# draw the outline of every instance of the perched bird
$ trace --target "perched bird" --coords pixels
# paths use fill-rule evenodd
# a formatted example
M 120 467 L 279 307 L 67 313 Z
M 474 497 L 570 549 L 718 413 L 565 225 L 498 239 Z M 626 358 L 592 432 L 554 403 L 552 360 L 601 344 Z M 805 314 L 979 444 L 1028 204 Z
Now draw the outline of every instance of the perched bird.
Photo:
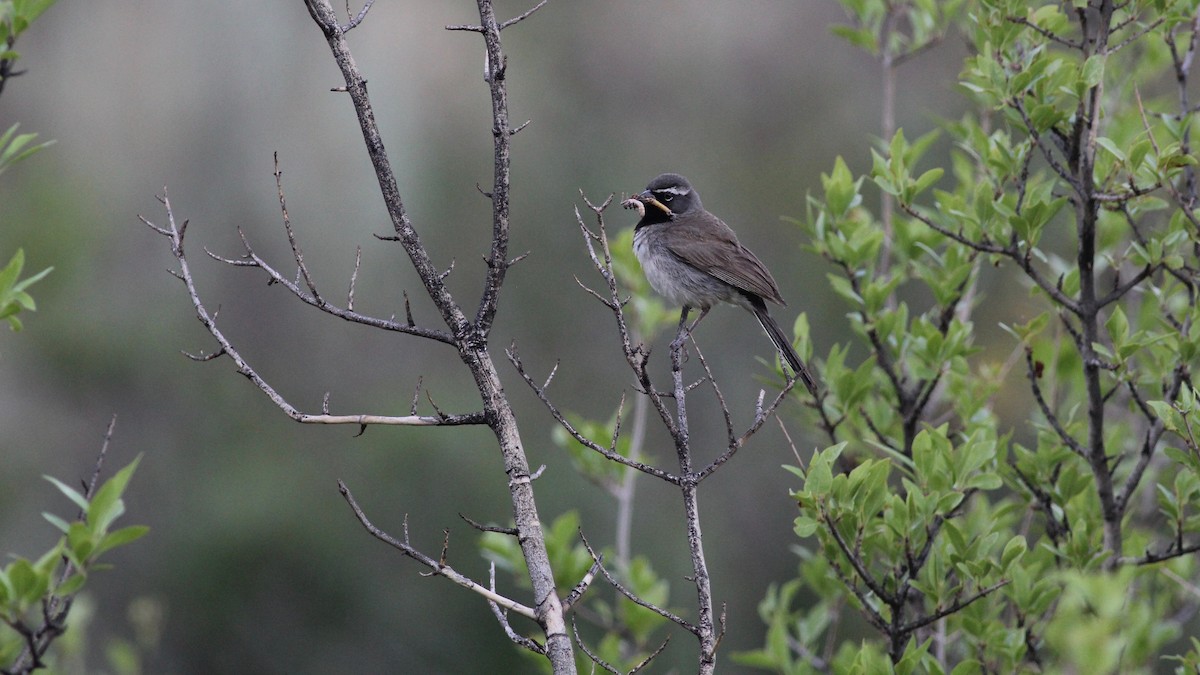
M 635 228 L 634 251 L 651 286 L 670 301 L 682 305 L 681 327 L 692 308 L 700 309 L 700 315 L 688 330 L 689 334 L 716 303 L 725 302 L 743 307 L 754 315 L 791 369 L 815 397 L 819 394 L 817 384 L 785 334 L 769 314 L 765 301 L 785 305 L 775 280 L 760 260 L 749 250 L 740 244 L 731 228 L 704 208 L 698 194 L 685 177 L 673 173 L 665 173 L 653 179 L 644 191 L 621 203 L 624 207 L 637 209 L 641 217 Z

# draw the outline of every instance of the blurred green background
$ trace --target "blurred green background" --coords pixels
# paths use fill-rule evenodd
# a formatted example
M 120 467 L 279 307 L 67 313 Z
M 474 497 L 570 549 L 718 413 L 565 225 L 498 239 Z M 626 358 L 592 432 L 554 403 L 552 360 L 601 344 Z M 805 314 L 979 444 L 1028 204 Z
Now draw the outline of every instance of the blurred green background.
M 401 248 L 370 236 L 391 231 L 348 98 L 328 90 L 343 83 L 323 39 L 300 2 L 61 2 L 46 13 L 17 44 L 27 75 L 12 81 L 0 99 L 0 129 L 16 123 L 58 143 L 0 176 L 0 258 L 24 246 L 28 273 L 53 265 L 53 275 L 31 289 L 41 308 L 18 334 L 0 331 L 0 554 L 36 555 L 52 544 L 56 531 L 37 514 L 72 510 L 41 474 L 72 481 L 88 472 L 111 414 L 118 416 L 111 468 L 146 455 L 128 493 L 126 524 L 149 523 L 151 536 L 110 556 L 116 567 L 88 584 L 98 612 L 88 634 L 93 645 L 135 636 L 128 609 L 147 597 L 163 611 L 161 640 L 145 656 L 146 673 L 396 672 L 440 673 L 517 671 L 525 667 L 479 598 L 421 570 L 362 531 L 337 492 L 335 478 L 344 479 L 377 525 L 397 532 L 407 512 L 415 544 L 433 553 L 450 527 L 450 563 L 479 579 L 487 577 L 474 533 L 457 516 L 505 524 L 511 513 L 498 451 L 486 428 L 404 429 L 301 426 L 289 420 L 224 360 L 197 365 L 179 353 L 213 349 L 171 267 L 167 242 L 136 221 L 166 217 L 154 196 L 167 186 L 178 218 L 190 220 L 190 255 L 202 295 L 245 356 L 296 407 L 315 412 L 329 390 L 333 412 L 405 413 L 418 375 L 445 410 L 478 408 L 469 376 L 450 347 L 343 323 L 309 309 L 253 271 L 228 268 L 202 256 L 203 246 L 232 257 L 240 252 L 236 227 L 283 269 L 291 269 L 272 176 L 272 152 L 279 152 L 290 213 L 316 281 L 333 298 L 345 293 L 358 244 L 363 247 L 356 308 L 380 316 L 403 312 L 402 290 L 409 290 L 418 323 L 439 327 Z M 681 171 L 774 273 L 790 306 L 776 311 L 784 327 L 808 311 L 819 355 L 847 337 L 843 308 L 824 284 L 828 270 L 780 216 L 803 217 L 805 197 L 840 153 L 860 172 L 879 128 L 879 72 L 873 60 L 828 33 L 843 14 L 835 2 L 631 0 L 586 3 L 557 0 L 505 35 L 513 122 L 533 121 L 513 142 L 512 252 L 532 254 L 509 274 L 493 343 L 533 466 L 548 465 L 537 492 L 544 520 L 575 508 L 593 544 L 613 540 L 612 501 L 572 471 L 568 457 L 551 442 L 552 420 L 503 359 L 501 349 L 514 339 L 534 374 L 563 361 L 550 393 L 563 408 L 605 420 L 631 385 L 609 314 L 575 285 L 573 275 L 594 280 L 571 211 L 581 189 L 594 199 L 639 189 L 661 171 Z M 490 204 L 474 190 L 491 182 L 490 112 L 480 37 L 442 27 L 479 20 L 469 0 L 378 2 L 349 40 L 364 74 L 409 213 L 438 265 L 457 261 L 450 285 L 465 305 L 479 294 L 490 229 Z M 716 600 L 729 604 L 724 654 L 762 644 L 756 606 L 768 584 L 794 573 L 790 475 L 778 467 L 794 460 L 777 426 L 771 425 L 700 492 Z M 698 337 L 739 423 L 748 424 L 771 345 L 748 314 L 728 307 L 707 318 Z M 632 541 L 672 584 L 671 606 L 689 616 L 694 607 L 679 497 L 665 485 L 641 481 Z M 963 105 L 953 88 L 962 48 L 951 41 L 900 70 L 899 124 L 914 138 Z M 698 454 L 707 458 L 720 451 L 719 418 L 698 402 L 691 413 Z M 655 672 L 694 668 L 694 643 L 677 634 Z M 674 457 L 656 429 L 649 439 L 654 460 L 671 466 Z M 788 428 L 803 450 L 821 442 L 793 422 Z M 499 0 L 501 18 L 525 11 L 528 1 Z M 633 215 L 613 208 L 609 228 L 631 227 Z M 89 654 L 89 670 L 105 667 L 96 647 Z

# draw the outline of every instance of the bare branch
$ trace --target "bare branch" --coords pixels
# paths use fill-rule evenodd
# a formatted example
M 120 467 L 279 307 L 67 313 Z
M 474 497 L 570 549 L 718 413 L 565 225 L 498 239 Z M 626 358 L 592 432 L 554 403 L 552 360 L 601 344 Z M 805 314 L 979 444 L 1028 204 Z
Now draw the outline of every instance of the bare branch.
M 673 622 L 694 634 L 699 635 L 699 628 L 684 619 L 641 598 L 627 589 L 615 579 L 603 565 L 601 556 L 597 555 L 588 542 L 585 536 L 580 531 L 580 537 L 585 547 L 591 556 L 594 562 L 599 564 L 599 570 L 612 587 L 631 601 Z
M 1133 277 L 1117 287 L 1107 295 L 1097 300 L 1097 309 L 1101 309 L 1106 306 L 1120 299 L 1142 281 L 1153 274 L 1157 270 L 1157 266 L 1148 264 L 1144 267 Z
M 302 302 L 349 322 L 362 324 L 390 331 L 403 333 L 426 338 L 451 345 L 455 344 L 454 337 L 444 331 L 419 327 L 412 322 L 411 311 L 405 294 L 408 323 L 402 324 L 390 319 L 383 319 L 366 315 L 348 309 L 342 309 L 320 298 L 305 292 L 298 284 L 281 274 L 250 248 L 247 243 L 247 261 L 234 261 L 217 258 L 229 264 L 259 267 L 269 275 L 270 282 L 282 285 Z
M 539 655 L 545 655 L 545 647 L 531 638 L 518 634 L 512 627 L 507 618 L 507 612 L 503 611 L 498 604 L 489 600 L 488 605 L 504 630 L 507 637 L 516 644 Z M 489 573 L 489 587 L 492 592 L 496 590 L 495 575 L 495 562 L 491 562 Z
M 221 355 L 228 355 L 237 367 L 238 372 L 249 379 L 279 408 L 292 419 L 305 424 L 332 424 L 428 426 L 442 425 L 483 424 L 488 423 L 485 413 L 468 413 L 433 417 L 412 415 L 403 417 L 364 414 L 350 415 L 309 414 L 299 411 L 271 386 L 246 360 L 217 326 L 215 313 L 210 315 L 198 294 L 185 251 L 185 231 L 183 227 L 177 227 L 173 210 L 164 192 L 162 200 L 167 213 L 168 225 L 164 228 L 156 228 L 171 233 L 172 251 L 179 265 L 179 276 L 183 280 L 199 320 L 218 343 L 219 349 L 210 356 L 187 355 L 194 360 L 205 361 L 214 359 Z M 306 297 L 295 284 L 283 278 L 250 250 L 247 254 L 274 279 L 287 286 L 300 297 Z M 325 309 L 331 307 L 326 303 L 318 306 L 315 298 L 309 298 L 310 303 Z
M 608 448 L 601 446 L 588 438 L 576 429 L 565 416 L 547 397 L 543 388 L 538 386 L 525 370 L 514 345 L 507 350 L 508 357 L 522 378 L 539 399 L 547 408 L 558 423 L 580 444 L 604 456 L 610 460 L 624 465 L 673 484 L 680 484 L 681 479 L 677 476 L 653 466 L 625 457 Z
M 1045 400 L 1038 382 L 1039 376 L 1038 368 L 1034 364 L 1031 348 L 1026 347 L 1027 376 L 1030 381 L 1032 390 L 1039 407 L 1048 422 L 1062 441 L 1074 452 L 1079 456 L 1086 458 L 1087 454 L 1081 443 L 1062 427 L 1056 415 L 1050 408 Z
M 901 633 L 907 634 L 937 621 L 961 610 L 978 600 L 1009 584 L 1011 580 L 1005 579 L 980 590 L 965 600 L 957 600 L 949 606 L 936 611 L 932 614 L 921 617 L 898 628 Z
M 595 576 L 600 567 L 599 561 L 594 561 L 593 565 L 580 581 L 576 585 L 563 601 L 564 612 L 569 611 L 571 607 L 581 599 L 588 589 L 595 578 Z
M 274 176 L 277 184 L 278 198 L 281 210 L 284 228 L 295 260 L 298 266 L 298 272 L 303 278 L 312 296 L 319 306 L 324 305 L 324 301 L 320 296 L 304 261 L 303 253 L 298 245 L 286 206 L 286 202 L 282 185 L 282 173 L 279 167 L 278 152 L 274 153 Z
M 415 549 L 409 542 L 407 531 L 407 517 L 405 518 L 404 535 L 402 540 L 396 538 L 377 527 L 372 523 L 358 504 L 345 484 L 338 479 L 338 488 L 362 526 L 374 537 L 398 550 L 406 556 L 429 568 L 432 575 L 441 576 L 486 598 L 488 601 L 533 620 L 539 620 L 534 609 L 503 596 L 459 573 L 442 561 L 435 560 Z
M 538 4 L 519 16 L 513 18 L 503 22 L 499 27 L 502 30 L 507 28 L 528 18 L 540 9 L 547 4 L 548 0 L 541 0 Z
M 517 536 L 518 532 L 515 528 L 510 528 L 488 525 L 484 525 L 472 519 L 460 512 L 459 517 L 476 529 L 483 532 L 491 532 L 513 536 Z
M 666 648 L 670 641 L 670 635 L 667 635 L 662 644 L 657 649 L 636 665 L 629 671 L 629 675 L 633 675 L 639 672 L 644 668 Z
M 360 12 L 347 23 L 341 26 L 342 33 L 348 32 L 362 23 L 368 12 L 374 4 L 375 0 L 366 0 L 366 1 Z M 350 13 L 347 7 L 347 13 Z
M 576 621 L 572 617 L 572 626 L 575 642 L 589 659 L 595 664 L 607 672 L 616 675 L 622 675 L 620 671 L 593 653 L 583 642 L 578 632 Z
M 1082 48 L 1082 44 L 1062 37 L 1027 20 L 1026 18 L 1018 16 L 1007 16 L 1007 20 L 1013 23 L 1021 25 L 1031 29 L 1046 38 L 1061 45 L 1073 50 L 1078 50 Z
M 313 424 L 341 424 L 407 426 L 447 426 L 487 424 L 487 414 L 482 412 L 459 414 L 442 414 L 434 416 L 391 416 L 360 414 L 356 415 L 339 415 L 298 413 L 290 416 L 300 423 Z

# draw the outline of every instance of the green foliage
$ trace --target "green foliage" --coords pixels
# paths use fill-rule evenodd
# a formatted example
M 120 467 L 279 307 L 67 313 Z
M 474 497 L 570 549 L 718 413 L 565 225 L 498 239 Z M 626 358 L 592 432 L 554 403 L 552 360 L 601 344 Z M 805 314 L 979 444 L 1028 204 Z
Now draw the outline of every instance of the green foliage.
M 130 526 L 114 530 L 111 525 L 126 511 L 122 496 L 139 462 L 139 457 L 101 485 L 90 499 L 79 491 L 51 477 L 46 478 L 79 509 L 80 516 L 72 522 L 48 513 L 43 516 L 64 534 L 51 549 L 35 560 L 16 557 L 0 570 L 0 619 L 5 625 L 0 631 L 0 663 L 11 664 L 17 659 L 26 644 L 25 634 L 43 634 L 52 639 L 64 628 L 70 598 L 83 588 L 92 572 L 103 568 L 98 563 L 100 556 L 117 547 L 129 544 L 148 533 L 146 526 Z
M 37 133 L 32 133 L 16 135 L 15 133 L 19 125 L 13 123 L 0 137 L 0 175 L 17 162 L 54 143 L 54 140 L 38 144 L 28 145 L 37 137 Z
M 57 0 L 0 0 L 0 39 L 8 40 L 10 36 L 16 36 L 22 32 Z
M 623 465 L 610 461 L 600 454 L 576 441 L 562 426 L 556 426 L 553 432 L 553 439 L 556 445 L 567 450 L 577 471 L 593 482 L 611 491 L 623 481 L 629 469 Z M 621 456 L 635 460 L 641 459 L 634 450 L 632 434 L 613 434 L 618 421 L 619 410 L 606 423 L 587 419 L 575 414 L 568 414 L 568 419 L 579 433 L 602 447 L 613 446 L 613 450 Z
M 578 629 L 594 655 L 627 673 L 650 655 L 662 640 L 661 634 L 668 621 L 665 617 L 630 600 L 622 594 L 614 592 L 612 601 L 602 597 L 599 588 L 604 584 L 598 579 L 586 597 L 587 612 L 583 614 L 591 626 L 581 625 Z M 571 511 L 558 517 L 546 530 L 546 543 L 558 589 L 571 589 L 586 576 L 594 561 L 579 538 L 580 522 L 578 513 Z M 616 570 L 617 582 L 636 596 L 659 607 L 669 605 L 669 583 L 655 572 L 647 558 L 636 555 L 624 569 Z M 486 558 L 512 574 L 513 582 L 528 589 L 529 583 L 523 556 L 515 537 L 489 532 L 482 535 L 480 547 Z M 522 651 L 541 672 L 550 672 L 550 665 L 546 659 Z M 581 672 L 589 672 L 594 664 L 585 654 L 579 653 L 578 660 Z M 605 562 L 616 559 L 611 548 L 600 552 Z M 598 629 L 599 637 L 591 635 Z
M 852 20 L 852 24 L 833 27 L 833 33 L 851 44 L 874 55 L 890 54 L 896 56 L 915 54 L 940 40 L 944 35 L 954 17 L 959 13 L 964 0 L 916 0 L 898 3 L 891 0 L 839 0 Z M 908 26 L 908 32 L 897 30 L 897 24 L 902 22 Z
M 0 272 L 0 319 L 6 319 L 14 332 L 22 329 L 22 323 L 16 315 L 23 309 L 31 311 L 36 310 L 36 304 L 31 296 L 24 290 L 30 286 L 45 277 L 53 268 L 48 268 L 28 278 L 20 279 L 20 275 L 24 265 L 24 251 L 19 248 L 7 265 Z
M 1152 672 L 1166 653 L 1188 673 L 1200 662 L 1200 643 L 1179 643 L 1187 628 L 1176 616 L 1200 602 L 1179 588 L 1195 589 L 1200 532 L 1200 453 L 1195 434 L 1200 412 L 1192 373 L 1200 347 L 1200 220 L 1192 136 L 1197 111 L 1185 105 L 1198 2 L 1161 0 L 1099 5 L 1079 13 L 1057 3 L 991 0 L 946 4 L 843 0 L 853 24 L 835 32 L 883 60 L 911 54 L 957 24 L 972 47 L 959 83 L 977 110 L 911 142 L 902 129 L 871 153 L 871 173 L 856 177 L 839 157 L 798 224 L 810 238 L 810 249 L 829 262 L 832 297 L 846 306 L 856 341 L 830 348 L 821 369 L 828 391 L 812 421 L 834 443 L 797 468 L 795 524 L 801 558 L 798 578 L 772 587 L 759 609 L 768 632 L 763 648 L 737 657 L 745 665 L 781 673 L 842 672 Z M 1000 268 L 1004 284 L 1028 288 L 1028 305 L 1001 325 L 1013 337 L 1011 357 L 989 362 L 977 346 L 972 315 L 979 300 L 975 284 L 985 266 Z M 878 219 L 864 205 L 864 178 L 895 199 L 897 213 Z M 954 144 L 944 166 L 918 168 L 939 135 Z M 998 396 L 1023 390 L 1025 420 Z

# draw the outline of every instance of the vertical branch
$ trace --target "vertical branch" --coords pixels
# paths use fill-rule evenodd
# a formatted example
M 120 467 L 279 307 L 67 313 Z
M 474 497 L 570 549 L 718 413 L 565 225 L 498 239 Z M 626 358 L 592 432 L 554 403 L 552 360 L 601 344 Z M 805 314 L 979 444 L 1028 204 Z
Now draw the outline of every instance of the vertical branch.
M 367 151 L 373 165 L 384 203 L 397 236 L 429 294 L 453 334 L 457 337 L 463 337 L 468 329 L 467 320 L 444 284 L 444 278 L 432 262 L 408 216 L 378 128 L 368 94 L 366 81 L 359 70 L 345 38 L 345 31 L 338 23 L 336 15 L 328 0 L 304 0 L 311 16 L 325 36 L 346 83 L 346 92 L 350 97 L 357 115 Z
M 892 46 L 892 37 L 901 10 L 889 2 L 885 11 L 885 15 L 879 34 L 880 59 L 882 86 L 881 117 L 881 137 L 886 145 L 895 134 L 896 62 L 896 55 Z M 880 215 L 884 236 L 880 250 L 877 274 L 881 277 L 886 276 L 890 268 L 894 234 L 893 217 L 894 197 L 886 191 L 881 191 Z
M 616 522 L 614 539 L 615 561 L 618 570 L 627 573 L 631 557 L 631 535 L 633 519 L 633 503 L 638 472 L 631 467 L 625 467 L 620 482 L 613 491 L 617 504 Z M 640 456 L 645 437 L 646 419 L 649 403 L 647 397 L 639 396 L 635 398 L 629 450 L 629 457 L 636 459 Z
M 678 335 L 671 347 L 671 369 L 673 384 L 673 393 L 676 403 L 676 427 L 673 434 L 676 447 L 681 479 L 680 486 L 684 506 L 689 550 L 692 561 L 693 573 L 692 581 L 695 585 L 697 596 L 697 614 L 696 635 L 700 643 L 699 674 L 707 675 L 715 671 L 717 640 L 714 624 L 714 613 L 711 584 L 704 551 L 699 512 L 697 491 L 699 479 L 692 469 L 686 399 L 687 389 L 682 376 L 682 354 L 684 350 L 684 341 L 688 336 L 685 311 L 681 316 Z
M 407 252 L 426 289 L 450 329 L 461 358 L 473 376 L 483 404 L 485 416 L 499 444 L 508 481 L 517 535 L 529 572 L 538 622 L 546 635 L 545 653 L 557 675 L 576 673 L 572 644 L 567 630 L 562 602 L 557 592 L 535 501 L 529 467 L 516 421 L 488 347 L 487 338 L 504 275 L 508 238 L 508 124 L 504 74 L 505 62 L 498 34 L 503 26 L 496 21 L 490 0 L 477 0 L 481 26 L 461 28 L 482 34 L 489 55 L 488 78 L 493 104 L 493 132 L 496 137 L 492 251 L 486 285 L 477 318 L 470 323 L 445 286 L 444 277 L 434 267 L 407 215 L 376 124 L 363 77 L 358 71 L 345 39 L 346 28 L 339 25 L 329 0 L 305 0 L 311 15 L 323 32 L 346 81 L 346 90 L 354 105 L 387 208 L 399 240 Z
M 505 81 L 507 62 L 501 49 L 500 30 L 490 0 L 477 0 L 486 50 L 486 77 L 490 90 L 493 120 L 494 168 L 493 186 L 490 192 L 493 206 L 493 229 L 492 248 L 487 260 L 487 273 L 482 296 L 475 319 L 475 327 L 482 339 L 486 339 L 492 326 L 498 303 L 498 297 L 509 263 L 507 256 L 509 237 L 509 190 L 510 174 L 509 141 L 514 132 L 510 129 Z
M 1086 448 L 1102 511 L 1104 548 L 1111 554 L 1106 564 L 1111 568 L 1117 564 L 1122 549 L 1121 513 L 1116 501 L 1104 437 L 1105 415 L 1105 398 L 1101 383 L 1102 362 L 1092 346 L 1100 343 L 1099 315 L 1100 309 L 1096 287 L 1096 238 L 1100 207 L 1094 173 L 1100 121 L 1103 85 L 1102 81 L 1089 90 L 1087 95 L 1080 103 L 1069 165 L 1074 170 L 1078 192 L 1075 200 L 1078 244 L 1077 265 L 1081 282 L 1078 301 L 1082 338 L 1078 344 L 1083 364 L 1087 406 L 1088 430 Z M 1107 45 L 1113 8 L 1111 0 L 1102 0 L 1094 37 L 1084 42 L 1084 57 L 1103 52 Z M 1082 33 L 1087 39 L 1087 26 L 1081 26 Z

